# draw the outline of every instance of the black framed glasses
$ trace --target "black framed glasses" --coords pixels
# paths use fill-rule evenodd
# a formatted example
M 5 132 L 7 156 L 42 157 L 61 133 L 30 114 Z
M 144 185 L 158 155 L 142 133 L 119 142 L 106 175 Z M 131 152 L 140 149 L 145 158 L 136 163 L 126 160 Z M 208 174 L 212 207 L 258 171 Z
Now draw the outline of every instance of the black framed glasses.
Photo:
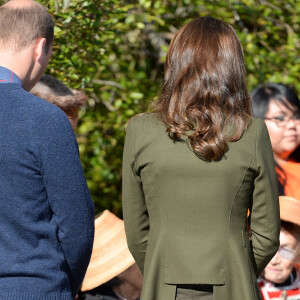
M 265 120 L 269 120 L 275 122 L 278 127 L 286 127 L 290 120 L 292 120 L 294 121 L 296 125 L 300 125 L 300 113 L 298 113 L 292 116 L 282 115 L 275 116 L 270 118 L 264 118 Z

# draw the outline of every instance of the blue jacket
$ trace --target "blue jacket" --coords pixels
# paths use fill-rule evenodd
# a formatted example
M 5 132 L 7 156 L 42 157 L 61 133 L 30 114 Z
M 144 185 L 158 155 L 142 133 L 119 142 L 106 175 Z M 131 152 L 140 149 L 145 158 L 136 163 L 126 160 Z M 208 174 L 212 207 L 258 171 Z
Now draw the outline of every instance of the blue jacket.
M 79 288 L 88 265 L 92 249 L 94 230 L 94 208 L 84 176 L 78 153 L 77 142 L 68 119 L 61 109 L 25 91 L 22 86 L 15 74 L 12 83 L 2 84 L 3 78 L 0 83 L 0 219 L 0 299 L 45 300 L 72 300 Z M 0 73 L 6 70 L 0 66 Z

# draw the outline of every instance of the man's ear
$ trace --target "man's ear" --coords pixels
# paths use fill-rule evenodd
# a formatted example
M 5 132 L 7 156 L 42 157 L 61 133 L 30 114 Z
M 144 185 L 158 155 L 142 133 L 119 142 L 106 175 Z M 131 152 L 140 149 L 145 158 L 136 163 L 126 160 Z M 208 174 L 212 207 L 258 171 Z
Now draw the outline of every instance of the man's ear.
M 39 61 L 40 61 L 43 56 L 45 53 L 44 54 L 45 49 L 46 39 L 42 37 L 36 40 L 35 51 L 35 59 Z

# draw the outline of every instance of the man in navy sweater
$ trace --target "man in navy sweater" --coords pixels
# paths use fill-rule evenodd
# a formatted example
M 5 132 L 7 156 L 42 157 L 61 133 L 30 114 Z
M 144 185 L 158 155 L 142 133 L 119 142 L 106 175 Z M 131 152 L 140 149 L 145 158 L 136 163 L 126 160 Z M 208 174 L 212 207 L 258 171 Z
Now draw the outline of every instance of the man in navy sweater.
M 70 123 L 64 112 L 57 107 L 27 92 L 33 87 L 46 69 L 51 53 L 53 38 L 53 21 L 46 9 L 38 3 L 31 0 L 11 0 L 0 7 L 0 171 L 0 299 L 27 300 L 72 300 L 77 293 L 89 262 L 92 249 L 94 230 L 94 209 L 86 183 L 79 157 L 77 143 Z

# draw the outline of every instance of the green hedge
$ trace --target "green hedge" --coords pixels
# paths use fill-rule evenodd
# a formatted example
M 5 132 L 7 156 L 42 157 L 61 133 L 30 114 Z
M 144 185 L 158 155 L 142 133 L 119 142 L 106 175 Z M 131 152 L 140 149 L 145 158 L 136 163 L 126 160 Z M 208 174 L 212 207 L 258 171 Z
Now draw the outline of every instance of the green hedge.
M 244 49 L 249 88 L 253 88 L 258 83 L 273 81 L 291 84 L 300 94 L 300 57 L 299 53 L 300 7 L 298 0 L 247 0 L 239 1 L 206 0 L 156 1 L 146 0 L 134 1 L 96 0 L 92 1 L 78 0 L 41 0 L 40 2 L 48 7 L 55 20 L 55 40 L 52 59 L 47 72 L 62 80 L 70 87 L 84 90 L 89 96 L 88 105 L 80 111 L 80 120 L 77 133 L 83 167 L 97 212 L 107 208 L 121 216 L 121 173 L 122 151 L 125 133 L 124 127 L 128 119 L 135 114 L 147 110 L 148 105 L 157 95 L 162 83 L 163 65 L 169 42 L 176 30 L 191 19 L 200 16 L 211 15 L 222 19 L 234 26 L 239 36 Z

